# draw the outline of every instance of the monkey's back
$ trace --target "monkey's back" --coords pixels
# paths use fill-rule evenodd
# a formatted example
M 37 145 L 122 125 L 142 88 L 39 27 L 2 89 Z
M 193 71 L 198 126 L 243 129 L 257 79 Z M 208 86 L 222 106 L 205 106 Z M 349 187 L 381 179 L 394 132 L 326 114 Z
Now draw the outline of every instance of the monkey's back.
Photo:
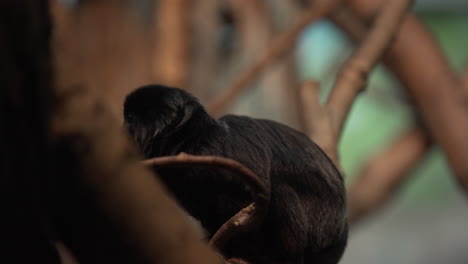
M 265 238 L 264 243 L 270 244 L 279 254 L 284 256 L 299 255 L 301 250 L 308 251 L 307 255 L 316 259 L 322 250 L 338 245 L 337 251 L 343 250 L 347 240 L 347 223 L 345 215 L 345 192 L 343 178 L 332 162 L 318 146 L 303 134 L 289 127 L 273 121 L 253 118 L 242 116 L 228 115 L 219 120 L 225 128 L 227 136 L 223 146 L 228 149 L 237 149 L 231 158 L 235 159 L 241 162 L 265 179 L 269 179 L 272 194 L 270 208 L 265 220 L 263 233 L 261 237 Z
M 269 209 L 261 228 L 257 232 L 241 235 L 226 245 L 228 256 L 248 258 L 253 263 L 273 263 L 278 260 L 282 263 L 300 263 L 319 259 L 323 251 L 338 245 L 330 259 L 339 258 L 346 243 L 347 231 L 345 216 L 345 196 L 343 180 L 338 170 L 318 146 L 301 133 L 277 122 L 241 116 L 229 115 L 218 120 L 217 124 L 207 126 L 199 136 L 186 141 L 182 137 L 176 141 L 181 143 L 163 155 L 170 155 L 182 152 L 198 155 L 215 155 L 230 158 L 240 162 L 256 173 L 271 189 L 271 201 Z M 181 168 L 169 171 L 163 170 L 158 171 L 162 178 L 189 213 L 201 221 L 202 225 L 212 234 L 226 221 L 242 208 L 251 203 L 251 198 L 236 175 L 228 171 L 214 168 Z M 333 260 L 325 263 L 337 263 Z

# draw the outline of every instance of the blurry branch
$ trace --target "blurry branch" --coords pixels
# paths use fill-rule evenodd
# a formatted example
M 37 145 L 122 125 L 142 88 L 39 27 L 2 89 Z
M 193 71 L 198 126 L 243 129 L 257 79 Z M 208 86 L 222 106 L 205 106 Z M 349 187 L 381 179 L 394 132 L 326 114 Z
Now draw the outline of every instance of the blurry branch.
M 334 9 L 340 1 L 338 0 L 330 0 L 328 1 L 317 1 L 317 3 L 311 6 L 309 10 L 304 13 L 296 24 L 289 30 L 275 38 L 272 42 L 271 46 L 256 59 L 251 66 L 241 73 L 239 77 L 230 85 L 207 106 L 208 112 L 214 115 L 218 115 L 241 93 L 246 89 L 251 82 L 255 80 L 258 76 L 266 67 L 271 65 L 275 59 L 284 54 L 289 48 L 296 43 L 297 39 L 304 28 L 314 21 L 315 21 L 326 15 Z
M 260 87 L 264 95 L 270 99 L 266 102 L 269 108 L 267 111 L 279 113 L 277 120 L 299 130 L 304 130 L 304 118 L 302 110 L 300 95 L 300 84 L 298 68 L 296 56 L 297 54 L 297 45 L 294 45 L 285 52 L 264 75 L 264 81 Z M 295 24 L 298 20 L 304 9 L 297 1 L 272 0 L 267 2 L 271 23 L 274 29 L 272 35 L 276 32 L 281 32 Z M 269 41 L 265 47 L 269 47 Z
M 362 169 L 361 173 L 348 189 L 348 213 L 349 219 L 352 224 L 359 221 L 364 217 L 382 207 L 394 194 L 410 173 L 421 161 L 431 146 L 431 141 L 428 136 L 421 127 L 412 127 L 403 133 L 386 149 L 372 158 Z
M 419 112 L 428 129 L 429 133 L 442 148 L 461 186 L 467 191 L 468 187 L 468 138 L 468 112 L 462 86 L 462 81 L 451 68 L 433 36 L 414 14 L 410 13 L 404 18 L 401 29 L 396 37 L 396 41 L 384 58 L 385 64 L 396 76 L 408 90 L 412 97 Z M 381 1 L 375 0 L 349 0 L 350 9 L 341 10 L 341 12 L 349 12 L 343 16 L 334 15 L 334 22 L 355 40 L 361 39 L 366 29 L 365 21 L 374 16 Z
M 233 264 L 252 264 L 250 263 L 249 263 L 244 260 L 237 258 L 230 258 L 229 260 L 228 258 L 228 263 Z
M 212 86 L 213 88 L 216 78 L 225 67 L 221 50 L 220 37 L 222 30 L 222 23 L 220 15 L 221 5 L 222 1 L 216 0 L 198 0 L 191 8 L 189 15 L 192 22 L 190 26 L 191 47 L 193 51 L 190 55 L 190 67 L 187 85 L 187 89 L 203 102 L 212 95 Z
M 333 130 L 335 131 L 335 142 L 337 142 L 343 129 L 343 126 L 356 96 L 360 92 L 364 89 L 366 84 L 368 75 L 390 44 L 396 33 L 404 15 L 409 7 L 411 0 L 387 0 L 378 13 L 375 23 L 364 39 L 362 43 L 344 65 L 340 71 L 326 103 L 326 107 L 329 109 L 332 121 Z
M 252 63 L 253 59 L 266 48 L 271 41 L 274 33 L 271 18 L 268 13 L 267 2 L 259 0 L 238 0 L 226 0 L 223 9 L 223 15 L 226 29 L 228 29 L 224 37 L 226 38 L 223 42 L 223 51 L 224 67 L 217 79 L 215 90 L 216 92 L 224 89 L 227 83 L 231 83 L 246 66 Z
M 61 262 L 61 264 L 79 264 L 78 262 L 70 250 L 61 242 L 56 242 L 55 245 L 59 254 Z
M 223 86 L 238 77 L 245 67 L 251 64 L 258 56 L 270 47 L 271 42 L 276 32 L 281 32 L 291 24 L 301 14 L 301 10 L 294 10 L 294 1 L 272 1 L 250 0 L 231 0 L 226 2 L 228 3 L 234 22 L 236 43 L 239 43 L 234 51 L 232 55 L 229 80 L 222 82 Z M 277 118 L 281 121 L 295 127 L 299 125 L 295 96 L 290 96 L 298 93 L 298 77 L 295 62 L 295 44 L 275 61 L 274 65 L 270 66 L 268 74 L 259 75 L 258 81 L 245 85 L 249 87 L 255 86 L 257 88 L 254 94 L 251 94 L 250 100 L 257 100 L 267 97 L 269 98 L 265 105 L 263 99 L 260 104 L 255 104 L 255 109 L 266 117 L 271 113 L 279 113 Z M 282 24 L 289 22 L 288 25 L 283 25 L 279 30 L 280 24 L 279 19 L 283 19 Z M 275 9 L 280 9 L 279 15 L 275 16 Z M 292 91 L 291 87 L 297 88 Z
M 260 53 L 268 47 L 271 40 L 274 35 L 272 19 L 269 15 L 266 1 L 256 0 L 228 0 L 226 7 L 232 19 L 233 35 L 233 43 L 229 55 L 229 59 L 226 60 L 227 64 L 227 68 L 223 77 L 216 90 L 223 92 L 227 83 L 230 83 L 238 78 L 239 72 L 242 72 L 244 68 L 255 60 Z M 258 86 L 265 86 L 264 78 L 260 78 L 261 81 Z
M 372 27 L 367 34 L 360 45 L 345 63 L 339 73 L 336 81 L 325 105 L 321 107 L 318 97 L 318 84 L 306 83 L 303 87 L 303 97 L 306 116 L 309 126 L 307 133 L 328 155 L 335 163 L 338 167 L 338 157 L 337 148 L 345 120 L 356 97 L 365 87 L 368 75 L 389 44 L 397 31 L 401 20 L 408 8 L 411 0 L 393 0 L 387 2 L 380 10 Z
M 63 141 L 67 142 L 79 157 L 82 169 L 82 179 L 96 195 L 96 202 L 129 239 L 136 242 L 139 249 L 154 263 L 220 263 L 221 257 L 213 253 L 200 241 L 200 237 L 184 220 L 180 210 L 153 174 L 141 166 L 136 153 L 129 145 L 117 122 L 111 116 L 104 105 L 93 96 L 91 92 L 71 91 L 69 86 L 59 91 L 62 97 L 60 110 L 57 114 L 55 122 L 55 136 Z
M 427 133 L 427 131 L 421 127 L 414 127 L 409 129 L 404 133 L 387 149 L 373 158 L 365 165 L 361 173 L 348 189 L 348 213 L 350 221 L 353 224 L 370 214 L 384 206 L 409 175 L 414 168 L 418 165 L 432 145 L 432 141 Z M 465 96 L 468 96 L 468 82 L 465 82 Z M 468 74 L 461 77 L 464 77 L 464 81 L 468 81 Z
M 342 5 L 331 13 L 329 15 L 330 20 L 338 27 L 347 34 L 349 38 L 350 38 L 355 42 L 360 42 L 365 35 L 367 31 L 367 25 L 363 24 L 360 18 L 353 12 L 350 9 L 347 5 Z
M 306 123 L 305 124 L 305 132 L 312 140 L 316 142 L 334 163 L 339 168 L 339 164 L 337 154 L 337 150 L 332 148 L 337 148 L 337 143 L 331 144 L 334 139 L 334 131 L 332 131 L 331 117 L 326 107 L 321 105 L 319 100 L 320 96 L 320 83 L 313 81 L 308 81 L 301 86 L 301 96 L 304 115 Z
M 73 60 L 77 63 L 75 68 L 63 70 L 64 76 L 57 76 L 68 80 L 75 85 L 93 83 L 98 89 L 93 90 L 111 107 L 114 118 L 122 121 L 123 102 L 126 95 L 140 85 L 148 83 L 151 79 L 151 68 L 148 56 L 151 52 L 149 33 L 141 24 L 141 19 L 134 14 L 127 11 L 126 1 L 121 1 L 122 3 L 119 7 L 107 5 L 107 1 L 98 0 L 94 1 L 84 1 L 77 9 L 67 10 L 58 3 L 53 4 L 54 20 L 55 53 L 62 57 L 70 56 L 69 60 Z M 132 69 L 119 74 L 123 66 Z M 79 54 L 72 53 L 76 50 L 80 50 Z M 69 66 L 64 63 L 60 68 Z
M 464 67 L 462 74 L 462 78 L 464 87 L 463 87 L 465 92 L 467 95 L 468 98 L 468 65 L 467 63 Z
M 407 177 L 410 176 L 411 171 L 420 163 L 433 143 L 426 129 L 418 126 L 410 128 L 385 150 L 372 159 L 365 165 L 361 173 L 348 189 L 348 213 L 350 221 L 353 224 L 370 214 L 384 206 Z M 465 98 L 468 97 L 468 68 L 466 68 L 462 77 L 465 84 Z
M 154 67 L 154 79 L 159 83 L 171 86 L 187 89 L 187 80 L 189 75 L 190 63 L 190 42 L 191 36 L 189 28 L 189 12 L 193 1 L 185 0 L 160 0 L 153 3 L 155 11 L 153 15 L 155 30 L 155 34 L 153 34 L 153 58 L 152 62 Z
M 236 28 L 236 36 L 241 51 L 248 49 L 248 52 L 254 53 L 251 55 L 256 55 L 258 51 L 265 48 L 273 35 L 273 26 L 270 16 L 269 18 L 267 7 L 265 2 L 260 0 L 228 0 L 227 2 L 232 14 Z
M 70 19 L 71 14 L 71 10 L 70 10 L 65 6 L 63 4 L 60 0 L 48 0 L 51 17 L 53 21 L 53 34 L 55 35 L 60 34 L 64 32 L 63 27 L 69 22 L 66 20 Z
M 270 190 L 255 173 L 240 163 L 231 159 L 215 156 L 197 156 L 184 153 L 181 153 L 176 156 L 169 156 L 153 158 L 143 161 L 146 166 L 167 167 L 195 167 L 200 166 L 213 167 L 217 167 L 229 170 L 239 175 L 242 182 L 244 182 L 254 198 L 254 203 L 243 209 L 225 223 L 213 236 L 209 244 L 220 250 L 230 238 L 234 236 L 241 231 L 250 230 L 261 223 L 266 213 L 270 199 Z
M 121 1 L 86 1 L 73 18 L 74 23 L 65 27 L 75 37 L 68 39 L 58 39 L 55 48 L 60 50 L 56 56 L 56 71 L 58 76 L 56 89 L 57 107 L 52 126 L 55 140 L 67 146 L 65 153 L 57 153 L 57 156 L 69 157 L 65 165 L 57 164 L 57 166 L 76 166 L 77 170 L 65 175 L 69 181 L 73 183 L 72 176 L 78 174 L 80 181 L 84 182 L 85 191 L 92 193 L 93 202 L 82 205 L 89 207 L 97 204 L 103 213 L 125 238 L 153 263 L 222 263 L 222 258 L 201 241 L 200 237 L 185 220 L 181 210 L 152 173 L 142 165 L 136 152 L 129 143 L 122 130 L 120 122 L 112 115 L 106 102 L 100 94 L 101 90 L 106 90 L 108 94 L 125 87 L 128 83 L 108 82 L 102 80 L 108 78 L 112 80 L 119 76 L 136 74 L 145 64 L 145 60 L 137 61 L 135 67 L 130 67 L 125 60 L 113 65 L 114 56 L 119 55 L 115 49 L 109 48 L 118 45 L 130 58 L 142 49 L 138 40 L 142 38 L 141 23 L 129 14 L 127 9 L 121 6 Z M 85 233 L 89 240 L 65 245 L 71 249 L 79 261 L 83 251 L 76 247 L 85 247 L 103 232 L 86 228 L 88 223 L 83 223 L 76 219 L 69 219 L 75 228 L 81 228 L 78 233 Z M 108 252 L 113 247 L 106 244 L 101 248 L 92 249 L 92 258 L 113 260 L 114 254 L 121 256 L 127 252 Z M 106 53 L 106 49 L 112 49 L 111 56 L 92 57 L 89 53 L 96 55 Z M 104 71 L 109 70 L 101 65 L 108 65 L 112 70 L 112 75 L 106 75 Z M 107 243 L 117 243 L 109 237 Z M 69 150 L 74 155 L 67 155 Z M 97 78 L 89 78 L 90 74 Z M 111 233 L 119 238 L 118 234 Z

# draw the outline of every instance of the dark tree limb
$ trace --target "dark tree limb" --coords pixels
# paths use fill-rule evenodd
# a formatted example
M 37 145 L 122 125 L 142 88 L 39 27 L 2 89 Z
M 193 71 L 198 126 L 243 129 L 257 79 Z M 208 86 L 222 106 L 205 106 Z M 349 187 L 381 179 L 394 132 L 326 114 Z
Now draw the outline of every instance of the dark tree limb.
M 167 167 L 197 167 L 201 166 L 212 167 L 217 167 L 229 170 L 238 174 L 240 178 L 246 185 L 254 198 L 254 203 L 243 209 L 221 226 L 211 239 L 210 244 L 221 251 L 227 241 L 241 231 L 247 231 L 252 229 L 260 224 L 264 217 L 268 208 L 270 197 L 270 190 L 255 173 L 240 163 L 231 159 L 215 156 L 197 156 L 184 153 L 181 153 L 175 156 L 167 156 L 154 158 L 143 161 L 146 166 Z
M 109 106 L 100 94 L 103 89 L 112 94 L 119 89 L 130 89 L 134 86 L 119 78 L 133 76 L 140 76 L 139 80 L 143 82 L 145 74 L 139 71 L 146 66 L 150 58 L 132 61 L 132 68 L 124 59 L 115 64 L 115 57 L 122 56 L 117 51 L 125 50 L 125 55 L 131 58 L 143 50 L 145 35 L 142 22 L 132 16 L 121 1 L 98 0 L 85 1 L 76 14 L 67 28 L 72 33 L 82 37 L 59 40 L 61 51 L 57 56 L 56 71 L 59 76 L 55 92 L 57 97 L 57 107 L 53 122 L 53 133 L 58 149 L 56 165 L 59 169 L 64 191 L 58 202 L 65 202 L 60 213 L 60 234 L 64 243 L 82 263 L 195 263 L 224 263 L 222 257 L 208 247 L 186 219 L 178 205 L 165 190 L 157 177 L 141 164 L 139 157 L 123 132 L 121 124 L 109 110 Z M 104 53 L 114 56 L 89 56 Z M 113 76 L 105 75 L 111 71 Z M 95 22 L 99 16 L 99 23 Z
M 44 0 L 29 1 L 16 0 L 14 1 L 0 1 L 0 107 L 0 206 L 2 213 L 0 224 L 0 232 L 3 240 L 0 257 L 0 263 L 60 263 L 58 256 L 53 244 L 54 232 L 52 221 L 53 209 L 54 179 L 52 175 L 52 154 L 50 146 L 49 125 L 52 108 L 53 80 L 51 52 L 50 48 L 51 24 L 48 1 Z

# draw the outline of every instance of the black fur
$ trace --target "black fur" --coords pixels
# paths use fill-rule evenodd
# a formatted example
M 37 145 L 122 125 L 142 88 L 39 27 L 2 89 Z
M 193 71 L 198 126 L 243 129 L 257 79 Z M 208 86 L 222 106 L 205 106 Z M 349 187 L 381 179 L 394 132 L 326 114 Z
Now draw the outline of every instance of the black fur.
M 243 258 L 253 263 L 338 263 L 346 245 L 348 229 L 348 225 L 345 213 L 345 191 L 342 176 L 323 151 L 303 134 L 276 122 L 243 116 L 227 115 L 217 120 L 209 116 L 197 99 L 182 90 L 158 85 L 150 85 L 138 89 L 127 96 L 124 108 L 125 125 L 131 136 L 137 143 L 147 158 L 177 154 L 181 152 L 197 155 L 216 155 L 230 158 L 240 162 L 260 176 L 271 189 L 271 203 L 266 217 L 260 228 L 254 232 L 242 234 L 226 246 L 225 256 Z M 203 226 L 211 235 L 228 219 L 251 202 L 251 198 L 235 175 L 227 171 L 213 168 L 158 169 L 158 173 L 179 201 L 189 213 L 201 222 Z

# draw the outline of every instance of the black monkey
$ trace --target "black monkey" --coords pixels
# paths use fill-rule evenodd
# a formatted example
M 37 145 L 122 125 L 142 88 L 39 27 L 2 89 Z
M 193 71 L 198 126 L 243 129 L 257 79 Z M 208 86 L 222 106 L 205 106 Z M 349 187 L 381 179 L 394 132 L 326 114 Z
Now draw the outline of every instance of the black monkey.
M 319 147 L 303 134 L 277 122 L 244 116 L 228 115 L 216 120 L 210 116 L 196 98 L 183 90 L 157 85 L 148 85 L 138 89 L 127 96 L 124 107 L 125 125 L 130 135 L 141 149 L 146 158 L 178 154 L 182 152 L 197 155 L 217 155 L 237 160 L 256 173 L 271 189 L 271 202 L 266 216 L 261 226 L 256 231 L 242 234 L 229 242 L 223 254 L 227 257 L 237 257 L 253 263 L 338 263 L 342 255 L 347 242 L 348 224 L 345 212 L 345 191 L 342 175 Z M 169 169 L 156 170 L 162 179 L 188 213 L 200 221 L 203 227 L 212 235 L 228 219 L 251 202 L 251 197 L 232 173 L 221 169 L 211 168 L 185 168 Z

